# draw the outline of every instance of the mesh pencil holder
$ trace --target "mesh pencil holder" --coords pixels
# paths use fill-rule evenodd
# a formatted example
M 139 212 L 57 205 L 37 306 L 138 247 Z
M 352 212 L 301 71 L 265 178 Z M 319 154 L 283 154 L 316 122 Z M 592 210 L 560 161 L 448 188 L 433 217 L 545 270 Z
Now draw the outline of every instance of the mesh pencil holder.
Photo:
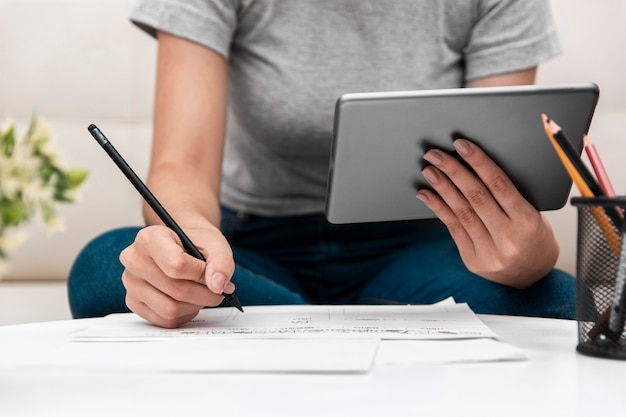
M 598 357 L 621 359 L 626 359 L 626 335 L 624 321 L 626 270 L 626 246 L 622 248 L 624 228 L 623 214 L 626 209 L 626 197 L 595 197 L 591 198 L 573 197 L 570 203 L 578 208 L 576 268 L 577 287 L 576 296 L 576 309 L 578 329 L 578 340 L 577 351 L 583 354 Z

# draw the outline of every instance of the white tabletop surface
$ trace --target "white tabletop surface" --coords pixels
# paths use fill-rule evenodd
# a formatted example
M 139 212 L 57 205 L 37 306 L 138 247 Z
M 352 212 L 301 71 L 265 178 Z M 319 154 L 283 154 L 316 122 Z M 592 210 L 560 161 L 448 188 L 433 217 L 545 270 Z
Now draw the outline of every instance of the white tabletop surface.
M 73 320 L 0 327 L 0 417 L 39 416 L 183 416 L 189 414 L 232 416 L 455 416 L 577 416 L 624 415 L 626 408 L 626 361 L 588 357 L 576 352 L 577 336 L 576 321 L 481 315 L 481 320 L 499 335 L 503 342 L 523 349 L 529 358 L 523 361 L 375 367 L 371 372 L 358 374 L 186 373 L 142 373 L 66 370 L 33 370 L 15 366 L 25 359 L 35 357 L 67 342 L 70 334 L 86 327 L 96 319 Z

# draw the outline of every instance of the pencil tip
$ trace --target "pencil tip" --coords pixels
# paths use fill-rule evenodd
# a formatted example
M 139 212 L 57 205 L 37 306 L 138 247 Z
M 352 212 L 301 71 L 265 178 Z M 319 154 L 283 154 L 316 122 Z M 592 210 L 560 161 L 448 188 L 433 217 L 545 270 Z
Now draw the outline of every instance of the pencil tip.
M 233 293 L 229 294 L 223 293 L 223 295 L 231 304 L 241 312 L 244 312 L 243 308 L 237 296 Z
M 549 129 L 554 133 L 555 133 L 561 130 L 561 127 L 553 120 L 546 116 L 544 126 Z

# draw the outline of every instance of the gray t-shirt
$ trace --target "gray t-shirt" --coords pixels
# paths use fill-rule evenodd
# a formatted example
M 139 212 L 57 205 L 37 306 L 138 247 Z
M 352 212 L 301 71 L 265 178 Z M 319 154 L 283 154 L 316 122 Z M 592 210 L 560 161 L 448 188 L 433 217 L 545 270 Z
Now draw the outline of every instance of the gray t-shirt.
M 158 30 L 181 36 L 217 51 L 228 59 L 230 104 L 223 170 L 221 201 L 224 205 L 240 211 L 269 216 L 323 213 L 335 101 L 345 92 L 408 90 L 461 87 L 470 79 L 528 68 L 561 52 L 548 0 L 140 0 L 131 13 L 130 20 L 152 35 Z

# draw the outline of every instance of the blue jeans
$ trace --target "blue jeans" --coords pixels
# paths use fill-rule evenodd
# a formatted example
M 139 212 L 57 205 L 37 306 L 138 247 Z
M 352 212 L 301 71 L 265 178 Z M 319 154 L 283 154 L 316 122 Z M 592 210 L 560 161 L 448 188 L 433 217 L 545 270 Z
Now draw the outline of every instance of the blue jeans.
M 232 280 L 236 286 L 236 293 L 243 305 L 308 304 L 430 304 L 452 296 L 458 302 L 466 302 L 477 313 L 552 317 L 574 319 L 576 286 L 573 276 L 556 269 L 530 288 L 521 290 L 491 282 L 468 271 L 461 260 L 455 245 L 446 229 L 436 220 L 428 220 L 342 225 L 329 224 L 322 215 L 271 218 L 237 213 L 223 208 L 222 217 L 222 230 L 232 246 L 236 264 Z M 79 254 L 71 269 L 68 282 L 68 294 L 73 318 L 90 317 L 128 311 L 124 301 L 125 290 L 121 282 L 123 268 L 118 259 L 119 252 L 131 243 L 139 229 L 130 227 L 109 231 L 91 241 Z

